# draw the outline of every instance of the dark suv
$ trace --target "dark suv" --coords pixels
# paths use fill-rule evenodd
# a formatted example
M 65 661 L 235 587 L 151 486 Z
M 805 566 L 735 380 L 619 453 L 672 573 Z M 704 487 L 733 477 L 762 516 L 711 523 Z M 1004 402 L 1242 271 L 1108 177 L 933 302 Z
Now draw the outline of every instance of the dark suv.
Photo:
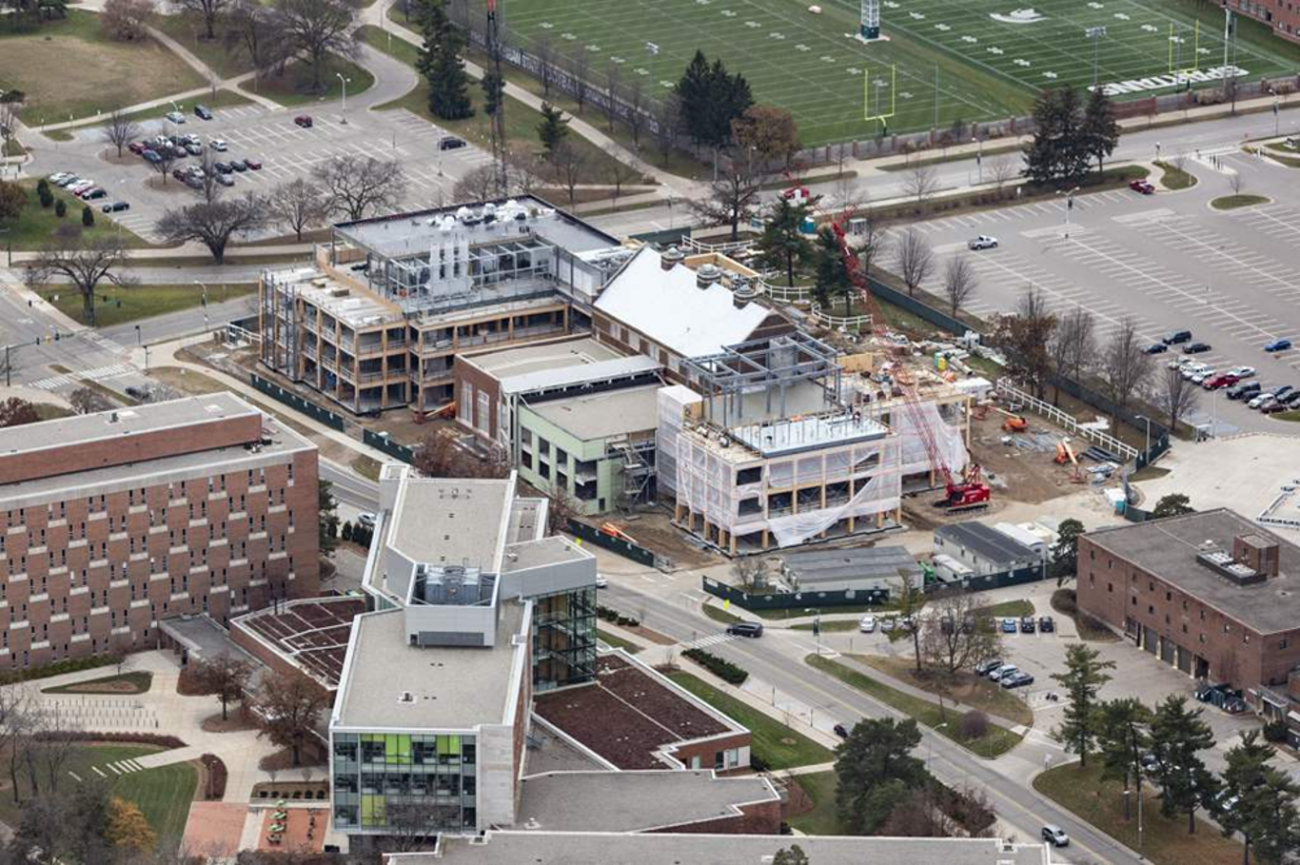
M 1251 381 L 1238 384 L 1227 391 L 1227 395 L 1230 400 L 1239 400 L 1252 398 L 1260 393 L 1261 389 L 1261 385 L 1256 381 Z
M 727 626 L 726 631 L 727 635 L 741 636 L 749 638 L 758 638 L 762 636 L 763 632 L 763 625 L 759 623 L 745 622 L 740 622 Z

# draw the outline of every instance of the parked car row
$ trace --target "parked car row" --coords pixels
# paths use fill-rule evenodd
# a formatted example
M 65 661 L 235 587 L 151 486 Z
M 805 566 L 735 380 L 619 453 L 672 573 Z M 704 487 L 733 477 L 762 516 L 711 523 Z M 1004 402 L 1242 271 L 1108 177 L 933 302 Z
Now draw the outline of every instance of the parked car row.
M 1031 685 L 1034 681 L 1034 677 L 1030 674 L 1020 670 L 1015 664 L 1005 663 L 998 659 L 993 659 L 977 664 L 974 669 L 976 674 L 983 676 L 1007 689 L 1011 689 Z
M 156 164 L 167 158 L 179 160 L 192 156 L 203 156 L 205 152 L 204 144 L 198 135 L 192 133 L 184 135 L 158 135 L 143 141 L 132 142 L 127 145 L 128 149 L 148 162 Z M 216 161 L 212 166 L 218 174 L 227 175 L 252 170 L 259 170 L 264 166 L 260 160 L 251 158 Z M 222 139 L 210 139 L 207 146 L 213 152 L 224 153 L 228 151 L 228 143 Z M 223 185 L 233 185 L 232 182 L 223 182 Z
M 49 176 L 46 180 L 51 184 L 57 186 L 87 202 L 101 200 L 108 197 L 107 191 L 97 185 L 93 180 L 82 178 L 77 175 L 66 172 L 58 172 Z M 127 202 L 107 202 L 101 206 L 101 211 L 105 213 L 112 213 L 127 210 L 130 206 Z
M 1039 631 L 1043 633 L 1052 633 L 1056 630 L 1052 616 L 1041 616 L 1037 620 L 1032 616 L 1025 616 L 1018 619 L 1011 617 L 1005 617 L 1000 620 L 999 627 L 1002 632 L 1008 634 L 1022 633 L 1029 634 Z

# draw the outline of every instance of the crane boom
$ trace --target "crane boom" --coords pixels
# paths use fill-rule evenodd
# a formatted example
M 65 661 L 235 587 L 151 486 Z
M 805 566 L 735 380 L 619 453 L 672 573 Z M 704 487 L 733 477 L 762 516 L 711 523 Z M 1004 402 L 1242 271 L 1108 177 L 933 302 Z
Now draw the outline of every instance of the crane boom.
M 935 505 L 953 510 L 985 508 L 991 497 L 991 488 L 981 480 L 981 471 L 978 464 L 970 463 L 961 480 L 955 480 L 937 444 L 934 432 L 924 412 L 912 378 L 901 358 L 895 358 L 893 377 L 902 394 L 904 409 L 912 426 L 922 440 L 932 472 L 938 472 L 942 477 L 945 485 L 946 497 Z M 858 258 L 849 245 L 846 227 L 853 210 L 847 209 L 833 220 L 831 226 L 837 240 L 847 276 L 860 293 L 863 305 L 870 311 L 873 331 L 882 336 L 878 329 L 883 321 Z

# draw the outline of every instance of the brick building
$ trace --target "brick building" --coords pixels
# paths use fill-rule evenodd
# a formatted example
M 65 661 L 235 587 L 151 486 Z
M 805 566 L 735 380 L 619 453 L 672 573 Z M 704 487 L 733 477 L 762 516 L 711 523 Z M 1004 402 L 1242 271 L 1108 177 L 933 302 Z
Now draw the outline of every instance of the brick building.
M 1294 42 L 1300 42 L 1300 0 L 1224 0 L 1225 4 L 1232 12 L 1246 16 L 1261 22 L 1270 27 L 1275 35 Z
M 280 599 L 315 595 L 318 588 L 318 472 L 316 447 L 232 394 L 222 393 L 0 429 L 0 668 L 23 669 L 106 651 L 129 651 L 158 645 L 161 619 L 204 611 L 224 624 L 230 617 Z
M 1289 672 L 1300 663 L 1300 548 L 1233 512 L 1221 509 L 1091 532 L 1079 539 L 1077 588 L 1079 608 L 1122 631 L 1139 646 L 1190 675 L 1244 689 L 1286 684 Z

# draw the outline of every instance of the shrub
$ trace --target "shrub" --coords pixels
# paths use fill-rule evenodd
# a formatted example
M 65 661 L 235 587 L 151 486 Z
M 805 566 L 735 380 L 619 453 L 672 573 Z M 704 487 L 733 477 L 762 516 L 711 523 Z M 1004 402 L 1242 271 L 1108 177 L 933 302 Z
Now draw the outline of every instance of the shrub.
M 47 209 L 54 205 L 55 200 L 52 192 L 48 188 L 38 192 L 38 198 L 42 207 L 43 208 Z
M 1063 615 L 1067 615 L 1072 617 L 1077 614 L 1078 610 L 1077 603 L 1077 595 L 1075 589 L 1059 589 L 1054 591 L 1051 600 L 1052 607 Z
M 95 655 L 79 658 L 62 660 L 40 667 L 22 671 L 0 673 L 0 685 L 45 678 L 107 666 L 115 665 L 122 662 L 122 656 L 117 654 L 107 654 L 105 655 Z
M 209 801 L 218 801 L 223 798 L 227 783 L 228 771 L 223 761 L 214 754 L 203 754 L 200 759 L 207 771 L 207 782 L 203 797 Z
M 749 675 L 747 671 L 724 659 L 700 649 L 690 649 L 682 652 L 683 656 L 702 666 L 726 682 L 733 685 L 739 685 L 746 681 Z
M 95 221 L 94 212 L 89 205 L 83 205 L 81 221 L 84 227 L 93 227 Z
M 960 734 L 964 739 L 971 740 L 982 738 L 988 731 L 989 723 L 987 715 L 979 710 L 972 710 L 967 712 L 960 718 L 959 728 Z
M 133 743 L 151 745 L 166 749 L 170 749 L 186 747 L 186 743 L 181 739 L 172 735 L 134 732 L 101 732 L 81 730 L 46 731 L 38 735 L 39 740 L 49 741 Z
M 352 523 L 348 521 L 344 523 L 341 536 L 342 540 L 347 541 L 352 541 L 354 532 Z
M 1265 724 L 1263 728 L 1263 735 L 1266 741 L 1273 743 L 1281 743 L 1286 741 L 1287 737 L 1287 725 L 1285 721 L 1278 719 Z
M 55 216 L 61 219 L 65 217 L 67 212 L 67 207 L 66 202 L 62 199 L 58 199 L 55 204 Z

